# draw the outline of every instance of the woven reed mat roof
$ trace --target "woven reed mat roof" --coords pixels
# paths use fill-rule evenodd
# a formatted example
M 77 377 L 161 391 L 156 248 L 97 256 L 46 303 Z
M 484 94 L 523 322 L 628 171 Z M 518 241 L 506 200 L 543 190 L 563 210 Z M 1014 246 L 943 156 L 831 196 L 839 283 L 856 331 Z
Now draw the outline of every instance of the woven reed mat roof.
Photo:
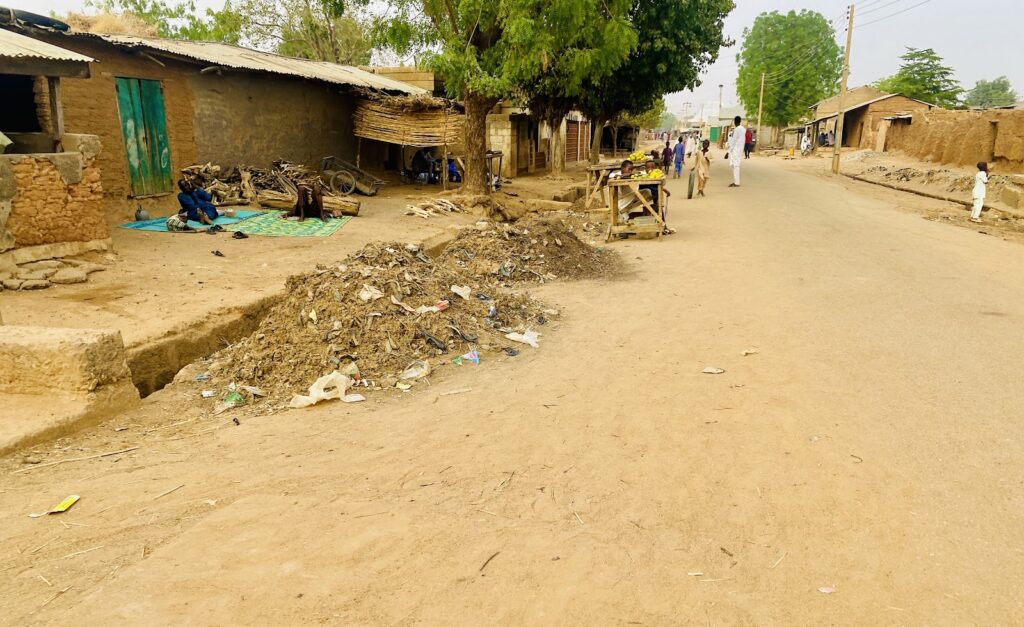
M 362 99 L 358 102 L 353 119 L 355 136 L 396 144 L 419 147 L 428 147 L 457 144 L 461 141 L 464 124 L 464 115 L 459 112 L 452 103 L 437 98 L 398 98 Z

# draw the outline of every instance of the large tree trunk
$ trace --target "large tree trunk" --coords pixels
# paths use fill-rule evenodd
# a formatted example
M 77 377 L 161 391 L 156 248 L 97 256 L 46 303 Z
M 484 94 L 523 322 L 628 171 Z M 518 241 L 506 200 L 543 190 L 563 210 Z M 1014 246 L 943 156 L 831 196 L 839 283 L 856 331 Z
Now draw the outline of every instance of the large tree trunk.
M 490 109 L 496 104 L 497 99 L 467 92 L 463 98 L 465 109 L 465 124 L 466 170 L 462 188 L 469 194 L 489 194 L 491 190 L 491 185 L 487 178 L 487 173 L 485 159 L 487 130 L 486 125 L 486 119 Z M 495 172 L 494 175 L 500 176 L 500 172 Z
M 599 163 L 600 159 L 601 140 L 602 138 L 605 121 L 604 117 L 591 120 L 591 127 L 593 135 L 591 141 L 591 146 L 589 158 L 590 164 L 595 165 Z
M 549 153 L 548 157 L 551 174 L 560 174 L 564 172 L 565 168 L 565 157 L 564 153 L 560 154 L 564 149 L 564 145 L 561 134 L 562 126 L 564 119 L 564 114 L 556 121 L 548 120 L 548 125 L 551 133 L 549 141 Z
M 612 158 L 615 159 L 619 155 L 617 154 L 618 148 L 618 131 L 619 127 L 617 123 L 611 127 L 612 132 L 613 146 Z

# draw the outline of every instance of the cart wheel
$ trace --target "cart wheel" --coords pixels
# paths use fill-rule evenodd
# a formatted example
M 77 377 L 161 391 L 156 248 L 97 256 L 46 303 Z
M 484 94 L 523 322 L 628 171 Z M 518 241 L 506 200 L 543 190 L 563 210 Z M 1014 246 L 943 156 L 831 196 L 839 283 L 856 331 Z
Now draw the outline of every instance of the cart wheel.
M 334 174 L 330 180 L 330 186 L 335 192 L 346 196 L 352 193 L 356 187 L 356 181 L 354 175 L 347 171 L 343 170 Z

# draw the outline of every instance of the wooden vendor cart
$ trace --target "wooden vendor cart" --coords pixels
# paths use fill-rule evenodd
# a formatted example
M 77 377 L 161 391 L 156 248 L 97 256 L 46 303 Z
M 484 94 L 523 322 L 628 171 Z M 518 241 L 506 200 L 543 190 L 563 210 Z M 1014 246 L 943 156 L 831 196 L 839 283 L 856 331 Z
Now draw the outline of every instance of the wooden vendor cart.
M 659 237 L 666 231 L 665 214 L 667 199 L 664 186 L 665 178 L 653 179 L 609 179 L 607 184 L 609 199 L 608 205 L 609 215 L 608 241 L 619 234 Z M 633 220 L 620 218 L 620 203 L 629 208 L 629 213 L 643 212 L 644 215 Z M 641 188 L 651 189 L 651 201 L 644 196 Z
M 609 176 L 612 172 L 620 168 L 622 164 L 598 164 L 587 167 L 587 182 L 584 211 L 590 211 L 592 208 L 603 209 L 608 206 L 605 192 Z

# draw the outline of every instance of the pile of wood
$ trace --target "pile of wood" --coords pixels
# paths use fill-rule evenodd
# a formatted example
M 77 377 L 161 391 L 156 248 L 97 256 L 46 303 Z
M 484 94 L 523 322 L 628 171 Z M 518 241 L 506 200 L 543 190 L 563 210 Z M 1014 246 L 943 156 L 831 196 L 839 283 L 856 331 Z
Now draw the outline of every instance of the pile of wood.
M 335 194 L 320 178 L 318 173 L 300 164 L 280 160 L 273 163 L 270 169 L 243 167 L 233 167 L 225 169 L 209 163 L 189 166 L 181 170 L 184 177 L 210 192 L 218 206 L 254 205 L 272 209 L 289 210 L 294 209 L 298 196 L 296 190 L 296 184 L 312 185 L 314 181 L 320 180 L 325 210 L 355 217 L 360 210 L 360 202 L 355 199 Z
M 420 217 L 425 219 L 445 213 L 463 213 L 466 211 L 463 207 L 445 199 L 434 199 L 422 202 L 416 205 L 407 205 L 406 215 Z

